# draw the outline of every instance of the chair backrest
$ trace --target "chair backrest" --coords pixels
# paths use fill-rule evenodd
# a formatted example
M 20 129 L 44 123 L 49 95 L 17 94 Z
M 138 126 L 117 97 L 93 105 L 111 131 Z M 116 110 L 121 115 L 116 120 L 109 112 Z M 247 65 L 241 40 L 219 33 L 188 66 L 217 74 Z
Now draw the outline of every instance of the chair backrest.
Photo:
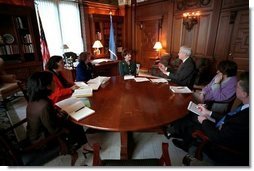
M 72 57 L 72 61 L 73 60 L 72 62 L 75 62 L 75 61 L 78 57 L 76 53 L 72 52 L 65 52 L 63 55 L 63 56 L 65 59 L 68 58 Z
M 171 163 L 168 151 L 168 143 L 162 143 L 162 154 L 160 158 L 141 159 L 132 159 L 126 160 L 108 159 L 102 160 L 99 153 L 100 149 L 100 148 L 99 144 L 94 144 L 93 147 L 94 151 L 93 162 L 93 166 L 170 166 L 171 164 Z
M 194 84 L 197 85 L 206 85 L 211 80 L 213 75 L 212 72 L 212 67 L 215 63 L 214 59 L 207 58 L 203 57 L 193 57 L 194 60 L 196 64 L 197 72 Z
M 223 114 L 230 112 L 236 98 L 236 94 L 234 94 L 231 98 L 225 101 L 206 101 L 205 104 L 207 104 L 207 108 L 212 111 L 215 112 Z
M 249 164 L 249 155 L 245 153 L 247 152 L 237 150 L 223 145 L 211 142 L 208 137 L 204 132 L 200 130 L 197 130 L 192 133 L 192 137 L 196 139 L 197 145 L 197 147 L 195 153 L 195 158 L 199 160 L 203 160 L 203 153 L 206 153 L 210 159 L 214 161 L 216 165 L 227 165 L 248 166 Z M 190 165 L 191 160 L 190 155 L 186 155 L 183 160 L 184 165 Z
M 15 166 L 19 166 L 23 165 L 28 166 L 37 166 L 42 165 L 47 162 L 62 154 L 71 154 L 72 158 L 71 165 L 74 165 L 77 158 L 76 155 L 77 155 L 76 151 L 70 151 L 65 143 L 61 140 L 60 136 L 61 136 L 65 133 L 64 130 L 59 132 L 55 134 L 50 135 L 32 145 L 26 138 L 24 140 L 18 141 L 15 136 L 11 136 L 14 134 L 14 129 L 22 125 L 27 122 L 26 118 L 7 128 L 0 131 L 0 148 L 1 154 L 5 155 L 2 160 L 0 156 L 1 161 L 1 165 Z

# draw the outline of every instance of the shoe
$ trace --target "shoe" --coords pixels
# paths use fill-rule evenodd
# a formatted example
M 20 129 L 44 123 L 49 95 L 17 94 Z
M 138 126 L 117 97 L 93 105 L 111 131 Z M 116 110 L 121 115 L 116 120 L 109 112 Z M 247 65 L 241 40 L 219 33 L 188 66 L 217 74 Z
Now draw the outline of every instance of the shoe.
M 189 148 L 184 142 L 184 141 L 179 140 L 177 139 L 173 139 L 172 141 L 175 146 L 185 151 L 186 152 L 188 152 Z
M 169 132 L 166 130 L 164 130 L 164 136 L 168 139 L 170 139 L 172 137 L 170 132 Z

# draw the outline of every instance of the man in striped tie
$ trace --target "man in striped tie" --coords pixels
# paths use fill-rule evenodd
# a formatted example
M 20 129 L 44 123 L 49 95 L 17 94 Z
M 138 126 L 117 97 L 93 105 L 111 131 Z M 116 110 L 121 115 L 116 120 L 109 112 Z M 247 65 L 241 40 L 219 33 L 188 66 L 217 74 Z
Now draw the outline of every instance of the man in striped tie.
M 244 154 L 240 159 L 245 160 L 241 162 L 248 165 L 249 161 L 249 100 L 249 72 L 245 72 L 240 75 L 240 78 L 237 84 L 236 94 L 238 99 L 243 103 L 234 110 L 224 115 L 218 114 L 208 110 L 202 105 L 198 105 L 199 110 L 202 114 L 197 117 L 196 116 L 197 120 L 193 119 L 193 117 L 186 117 L 179 120 L 173 123 L 173 127 L 172 136 L 175 137 L 182 138 L 182 140 L 176 139 L 171 140 L 175 146 L 184 150 L 187 152 L 193 141 L 192 136 L 192 132 L 198 129 L 203 131 L 208 137 L 210 142 L 222 145 L 234 150 L 239 151 Z M 217 154 L 215 155 L 222 156 L 222 151 L 218 151 L 214 150 L 213 152 Z M 215 123 L 209 120 L 209 116 L 215 119 Z

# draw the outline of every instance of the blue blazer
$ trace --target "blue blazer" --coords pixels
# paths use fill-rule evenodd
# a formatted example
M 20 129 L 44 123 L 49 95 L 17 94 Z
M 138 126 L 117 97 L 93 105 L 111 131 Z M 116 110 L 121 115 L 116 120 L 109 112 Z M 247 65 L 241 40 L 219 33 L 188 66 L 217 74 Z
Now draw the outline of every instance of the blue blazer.
M 79 62 L 79 63 L 76 68 L 76 81 L 83 81 L 85 82 L 89 80 L 93 77 L 93 65 L 90 63 L 87 64 L 87 65 L 83 62 Z

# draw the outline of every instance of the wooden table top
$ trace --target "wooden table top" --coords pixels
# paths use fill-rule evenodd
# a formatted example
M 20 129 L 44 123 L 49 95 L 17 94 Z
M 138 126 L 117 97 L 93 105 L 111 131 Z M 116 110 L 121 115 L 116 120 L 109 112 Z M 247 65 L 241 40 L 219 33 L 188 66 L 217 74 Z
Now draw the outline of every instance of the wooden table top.
M 93 92 L 93 96 L 89 98 L 91 104 L 91 108 L 96 111 L 95 113 L 79 121 L 73 121 L 78 124 L 92 128 L 111 131 L 139 131 L 147 129 L 159 127 L 170 123 L 186 115 L 187 113 L 187 106 L 192 97 L 192 94 L 176 94 L 169 90 L 169 84 L 161 83 L 158 84 L 150 82 L 135 82 L 135 80 L 124 80 L 123 77 L 111 77 L 111 79 L 103 85 L 96 91 Z

